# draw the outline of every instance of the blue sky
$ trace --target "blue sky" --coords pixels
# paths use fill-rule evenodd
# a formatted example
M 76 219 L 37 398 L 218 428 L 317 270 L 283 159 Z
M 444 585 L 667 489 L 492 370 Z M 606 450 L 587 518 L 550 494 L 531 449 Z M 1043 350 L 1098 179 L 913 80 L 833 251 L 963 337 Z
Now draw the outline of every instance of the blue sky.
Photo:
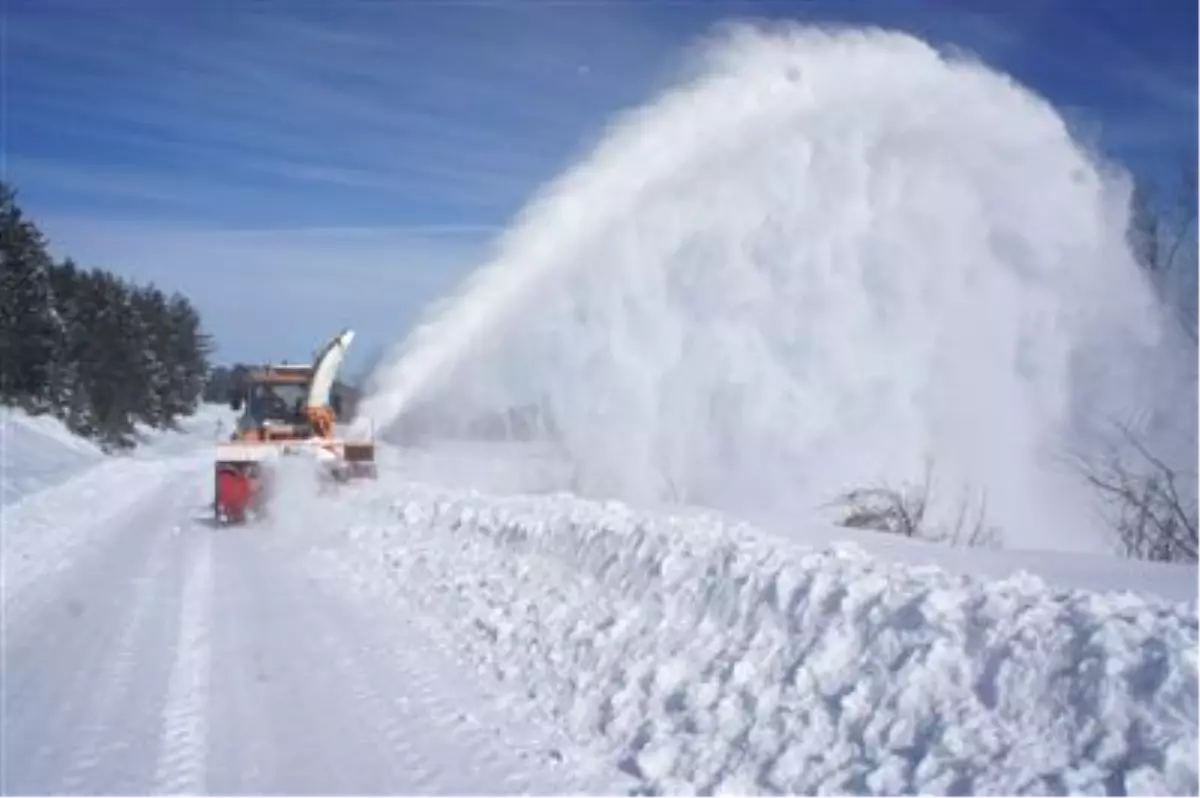
M 1197 12 L 1194 0 L 820 0 L 809 2 L 599 2 L 465 2 L 149 0 L 4 0 L 4 172 L 60 253 L 190 295 L 220 347 L 218 359 L 303 357 L 335 328 L 349 323 L 362 331 L 357 358 L 404 335 L 419 308 L 446 291 L 485 256 L 487 243 L 537 187 L 578 157 L 613 112 L 648 98 L 670 75 L 683 49 L 725 17 L 789 18 L 881 24 L 970 50 L 1046 95 L 1108 152 L 1139 171 L 1160 172 L 1197 153 Z

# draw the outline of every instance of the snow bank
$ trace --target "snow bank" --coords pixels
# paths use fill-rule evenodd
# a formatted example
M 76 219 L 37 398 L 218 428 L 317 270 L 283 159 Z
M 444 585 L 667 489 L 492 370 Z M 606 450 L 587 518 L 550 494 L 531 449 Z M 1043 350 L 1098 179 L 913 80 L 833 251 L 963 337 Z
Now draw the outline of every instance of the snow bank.
M 158 430 L 139 425 L 136 431 L 138 446 L 130 451 L 106 455 L 97 444 L 72 432 L 61 420 L 48 415 L 33 416 L 23 410 L 5 406 L 0 409 L 0 506 L 6 506 L 47 488 L 62 484 L 92 466 L 113 458 L 149 459 L 190 453 L 232 430 L 235 415 L 225 406 L 204 404 L 191 416 L 179 419 L 177 430 Z
M 0 507 L 10 505 L 23 497 L 66 480 L 72 475 L 102 460 L 104 455 L 96 445 L 74 434 L 59 420 L 49 416 L 32 416 L 24 411 L 5 406 L 0 408 Z
M 490 498 L 410 485 L 399 502 L 378 496 L 402 522 L 342 525 L 346 538 L 313 537 L 338 581 L 389 594 L 415 622 L 475 664 L 514 684 L 579 737 L 600 747 L 646 789 L 669 792 L 714 791 L 813 793 L 1014 793 L 1077 792 L 1197 793 L 1197 606 L 1136 594 L 1063 590 L 1029 575 L 990 580 L 879 560 L 851 544 L 810 550 L 781 543 L 746 527 L 693 518 L 645 518 L 623 507 L 558 497 Z M 361 495 L 354 508 L 374 515 Z
M 110 544 L 113 533 L 126 527 L 148 498 L 182 475 L 203 474 L 196 485 L 207 485 L 214 437 L 219 428 L 229 429 L 229 410 L 207 404 L 191 417 L 180 419 L 178 431 L 141 430 L 138 448 L 109 456 L 93 443 L 71 432 L 63 423 L 49 416 L 33 417 L 19 410 L 3 408 L 3 468 L 0 472 L 0 575 L 6 616 L 10 617 L 29 587 L 54 574 L 62 573 L 83 553 Z
M 146 427 L 139 428 L 137 432 L 138 446 L 129 452 L 128 456 L 148 458 L 186 454 L 215 443 L 219 439 L 227 439 L 236 425 L 237 414 L 224 404 L 204 403 L 199 406 L 194 414 L 177 420 L 177 430 L 158 430 Z

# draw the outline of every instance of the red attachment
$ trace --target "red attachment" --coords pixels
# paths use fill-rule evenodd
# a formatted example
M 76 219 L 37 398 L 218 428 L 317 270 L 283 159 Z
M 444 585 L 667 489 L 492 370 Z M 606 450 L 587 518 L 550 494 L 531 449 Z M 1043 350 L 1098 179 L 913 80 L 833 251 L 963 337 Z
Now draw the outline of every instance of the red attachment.
M 253 499 L 255 491 L 253 476 L 246 470 L 230 465 L 217 466 L 216 481 L 216 502 L 218 512 L 234 522 L 243 521 Z

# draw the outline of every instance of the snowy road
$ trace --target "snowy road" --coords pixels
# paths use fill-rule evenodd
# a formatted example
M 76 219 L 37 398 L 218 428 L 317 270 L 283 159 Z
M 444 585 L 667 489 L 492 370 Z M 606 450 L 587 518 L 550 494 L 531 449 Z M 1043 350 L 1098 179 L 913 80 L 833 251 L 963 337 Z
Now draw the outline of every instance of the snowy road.
M 161 793 L 418 794 L 579 790 L 564 774 L 563 753 L 487 713 L 488 697 L 479 693 L 471 678 L 406 624 L 309 581 L 282 529 L 214 529 L 205 518 L 207 462 L 194 457 L 159 466 L 160 480 L 132 503 L 95 495 L 90 511 L 80 508 L 70 527 L 44 519 L 43 535 L 7 561 L 6 570 L 2 789 L 7 793 Z M 78 503 L 82 490 L 126 477 L 141 464 L 112 462 L 6 510 L 6 523 L 28 529 L 37 515 Z M 20 562 L 40 578 L 22 579 Z
M 314 496 L 309 472 L 281 479 L 272 519 L 243 528 L 215 528 L 209 521 L 211 459 L 201 419 L 191 434 L 156 442 L 134 457 L 79 458 L 38 437 L 44 468 L 2 476 L 3 606 L 2 790 L 13 793 L 422 794 L 688 794 L 692 793 L 811 794 L 1082 793 L 1197 794 L 1197 570 L 1117 561 L 909 547 L 868 537 L 822 540 L 814 522 L 809 546 L 704 513 L 649 511 L 546 492 L 547 464 L 482 452 L 390 453 L 380 480 Z M 9 462 L 33 462 L 20 444 Z

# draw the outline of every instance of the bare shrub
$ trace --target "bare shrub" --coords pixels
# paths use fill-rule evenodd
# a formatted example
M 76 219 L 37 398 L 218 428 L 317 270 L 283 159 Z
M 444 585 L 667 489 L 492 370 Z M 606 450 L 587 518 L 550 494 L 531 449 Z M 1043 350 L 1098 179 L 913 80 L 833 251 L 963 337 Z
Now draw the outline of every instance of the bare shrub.
M 1150 452 L 1124 424 L 1117 427 L 1137 459 L 1132 466 L 1116 454 L 1101 460 L 1081 461 L 1080 466 L 1086 480 L 1098 490 L 1110 513 L 1109 518 L 1124 555 L 1132 559 L 1177 563 L 1194 563 L 1198 562 L 1197 517 L 1197 502 L 1195 494 L 1188 495 L 1181 486 L 1185 482 L 1195 485 L 1196 473 L 1180 473 Z
M 978 502 L 972 502 L 968 491 L 963 493 L 954 522 L 948 526 L 929 520 L 928 515 L 932 494 L 932 467 L 927 464 L 924 477 L 920 482 L 897 489 L 885 486 L 854 489 L 843 494 L 833 501 L 831 505 L 842 508 L 842 515 L 838 523 L 848 528 L 869 529 L 905 537 L 947 544 L 956 547 L 983 548 L 997 548 L 1002 542 L 1001 530 L 986 523 L 986 500 L 982 495 Z

